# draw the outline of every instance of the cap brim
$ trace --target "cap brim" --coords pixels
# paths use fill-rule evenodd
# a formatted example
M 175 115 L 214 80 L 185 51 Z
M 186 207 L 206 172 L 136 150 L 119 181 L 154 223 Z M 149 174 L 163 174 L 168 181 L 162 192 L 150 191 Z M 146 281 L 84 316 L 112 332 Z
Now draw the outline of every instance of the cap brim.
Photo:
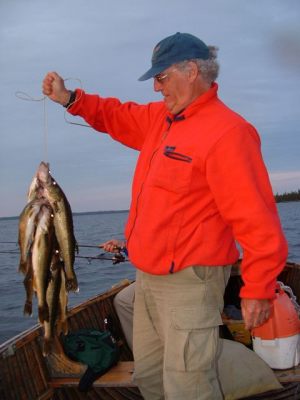
M 155 76 L 160 73 L 171 65 L 167 64 L 165 65 L 157 66 L 153 66 L 144 74 L 139 78 L 138 77 L 138 81 L 144 81 L 154 77 Z

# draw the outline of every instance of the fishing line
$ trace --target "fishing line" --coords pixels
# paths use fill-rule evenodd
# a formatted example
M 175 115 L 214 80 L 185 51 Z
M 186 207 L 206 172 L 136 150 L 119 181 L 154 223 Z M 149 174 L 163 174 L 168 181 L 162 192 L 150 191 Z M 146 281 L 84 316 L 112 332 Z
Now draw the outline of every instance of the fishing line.
M 40 98 L 35 98 L 31 96 L 27 93 L 20 91 L 18 91 L 14 93 L 16 97 L 22 100 L 36 102 L 43 102 L 43 117 L 44 123 L 43 121 L 44 129 L 43 127 L 44 137 L 44 159 L 48 161 L 48 120 L 46 102 L 47 98 L 48 97 L 44 96 Z
M 64 113 L 64 118 L 65 122 L 69 124 L 74 125 L 90 128 L 91 128 L 91 126 L 86 124 L 74 122 L 67 119 L 67 114 L 68 110 L 72 105 L 76 103 L 80 100 L 82 96 L 82 92 L 83 88 L 82 81 L 78 78 L 73 78 L 72 77 L 64 79 L 64 82 L 71 80 L 74 80 L 79 82 L 79 84 L 81 91 L 79 97 L 75 99 L 72 103 L 69 104 Z
M 48 116 L 46 104 L 47 96 L 43 96 L 39 98 L 36 98 L 22 91 L 16 91 L 15 96 L 20 99 L 25 101 L 38 102 L 43 102 L 43 111 L 44 127 L 43 132 L 44 130 L 44 160 L 48 160 Z M 78 78 L 73 78 L 72 77 L 64 79 L 64 82 L 72 80 L 78 81 L 81 91 L 79 97 L 75 99 L 75 101 L 68 105 L 68 106 L 64 112 L 64 118 L 65 122 L 72 125 L 76 125 L 91 128 L 91 126 L 81 123 L 74 122 L 67 119 L 66 115 L 69 108 L 74 104 L 80 100 L 82 96 L 82 81 Z
M 43 106 L 44 114 L 43 112 L 44 118 L 44 150 L 45 160 L 48 160 L 48 117 L 46 103 L 46 97 L 44 97 L 44 103 L 43 101 L 44 108 Z

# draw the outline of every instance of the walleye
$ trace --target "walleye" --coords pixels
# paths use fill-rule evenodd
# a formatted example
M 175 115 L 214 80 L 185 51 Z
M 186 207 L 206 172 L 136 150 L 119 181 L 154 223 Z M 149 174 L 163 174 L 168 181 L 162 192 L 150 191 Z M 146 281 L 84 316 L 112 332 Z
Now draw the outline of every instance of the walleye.
M 39 200 L 33 200 L 28 203 L 24 208 L 19 218 L 19 234 L 18 241 L 20 249 L 20 257 L 19 272 L 26 274 L 27 270 L 28 257 L 30 252 L 34 237 L 36 226 L 37 217 L 41 207 L 45 200 L 41 199 Z
M 60 335 L 61 333 L 65 335 L 68 333 L 67 309 L 68 301 L 68 294 L 66 290 L 66 282 L 64 270 L 62 267 L 61 272 L 61 288 L 59 296 L 59 317 L 57 323 L 57 334 Z
M 55 251 L 52 256 L 50 268 L 50 274 L 49 281 L 46 293 L 46 300 L 48 305 L 49 311 L 49 319 L 44 321 L 44 334 L 43 355 L 45 356 L 49 354 L 51 350 L 52 344 L 55 334 L 55 325 L 57 321 L 58 316 L 60 312 L 59 308 L 60 298 L 60 294 L 62 287 L 62 281 L 63 263 L 60 259 L 58 251 Z
M 49 321 L 44 321 L 44 336 L 43 355 L 45 356 L 50 353 L 55 334 L 60 335 L 61 333 L 65 335 L 68 333 L 67 312 L 67 308 L 68 296 L 65 285 L 65 280 L 64 265 L 60 258 L 58 250 L 52 256 L 50 271 L 50 279 L 47 290 L 46 296 L 49 309 Z
M 19 218 L 19 228 L 18 241 L 20 250 L 20 254 L 19 271 L 25 275 L 23 282 L 26 294 L 26 298 L 23 311 L 25 315 L 32 315 L 32 311 L 33 283 L 32 254 L 31 254 L 38 216 L 40 211 L 41 205 L 45 203 L 45 200 L 41 199 L 34 199 L 29 202 L 24 208 Z
M 75 250 L 77 250 L 77 244 L 75 239 L 71 207 L 64 193 L 60 187 L 50 174 L 49 168 L 49 164 L 41 162 L 37 172 L 37 178 L 43 190 L 43 196 L 50 204 L 54 213 L 54 222 L 55 232 L 60 250 L 60 255 L 64 262 L 66 278 L 66 287 L 68 291 L 78 291 L 78 286 L 77 279 L 74 270 Z
M 27 269 L 25 277 L 23 281 L 24 289 L 25 287 L 26 296 L 23 313 L 30 316 L 32 315 L 32 301 L 34 289 L 33 286 L 33 274 L 32 261 L 31 254 L 28 258 L 27 265 Z
M 38 304 L 38 313 L 40 324 L 45 321 L 49 321 L 49 308 L 46 299 L 46 292 L 50 276 L 50 265 L 52 256 L 54 249 L 54 232 L 52 210 L 49 205 L 43 204 L 40 209 L 39 216 L 38 215 L 39 221 L 36 228 L 35 236 L 32 248 L 32 265 L 34 280 L 33 284 L 37 294 Z

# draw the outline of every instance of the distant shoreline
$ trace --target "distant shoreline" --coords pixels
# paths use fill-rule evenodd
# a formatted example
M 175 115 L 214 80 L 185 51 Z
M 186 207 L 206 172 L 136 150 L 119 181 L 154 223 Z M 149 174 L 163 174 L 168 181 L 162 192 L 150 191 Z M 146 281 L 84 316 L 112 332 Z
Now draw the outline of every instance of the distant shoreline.
M 300 190 L 296 191 L 286 193 L 288 192 L 286 192 L 282 194 L 278 194 L 278 193 L 274 196 L 275 198 L 276 203 L 282 202 L 299 201 L 300 201 Z
M 298 190 L 298 192 L 285 193 L 280 195 L 276 194 L 275 197 L 274 195 L 276 203 L 282 203 L 300 201 L 300 190 Z M 106 211 L 97 211 L 77 212 L 73 212 L 73 216 L 88 215 L 101 214 L 122 213 L 127 213 L 130 211 L 128 210 L 108 210 Z M 0 217 L 0 220 L 10 220 L 17 219 L 20 217 L 18 216 L 11 216 L 9 217 Z
M 96 211 L 78 212 L 73 212 L 72 214 L 73 216 L 84 215 L 104 214 L 121 213 L 127 213 L 130 211 L 128 210 L 110 210 L 106 211 Z M 20 217 L 18 216 L 11 216 L 9 217 L 0 217 L 0 220 L 10 220 L 17 219 Z

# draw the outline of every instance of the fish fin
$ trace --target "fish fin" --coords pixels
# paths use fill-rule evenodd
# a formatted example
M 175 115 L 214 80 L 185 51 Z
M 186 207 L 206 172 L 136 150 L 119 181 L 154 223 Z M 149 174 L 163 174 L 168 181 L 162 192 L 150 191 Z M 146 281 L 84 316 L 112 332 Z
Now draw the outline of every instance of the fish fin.
M 25 302 L 23 311 L 24 315 L 28 315 L 31 316 L 32 314 L 32 308 L 33 288 L 33 281 L 31 271 L 27 271 L 27 272 L 23 281 L 23 283 L 26 293 L 26 300 Z
M 39 306 L 38 309 L 38 315 L 39 321 L 42 325 L 45 321 L 49 322 L 49 308 L 47 304 L 43 305 L 45 306 Z
M 57 203 L 57 201 L 55 201 L 55 203 L 54 201 L 52 205 L 53 207 L 52 206 L 54 213 L 58 213 L 59 211 L 59 207 Z
M 22 261 L 20 261 L 18 272 L 23 273 L 25 275 L 27 271 L 27 263 Z
M 32 314 L 32 302 L 31 302 L 27 300 L 24 305 L 24 312 L 23 310 L 24 315 L 28 315 L 31 316 Z

